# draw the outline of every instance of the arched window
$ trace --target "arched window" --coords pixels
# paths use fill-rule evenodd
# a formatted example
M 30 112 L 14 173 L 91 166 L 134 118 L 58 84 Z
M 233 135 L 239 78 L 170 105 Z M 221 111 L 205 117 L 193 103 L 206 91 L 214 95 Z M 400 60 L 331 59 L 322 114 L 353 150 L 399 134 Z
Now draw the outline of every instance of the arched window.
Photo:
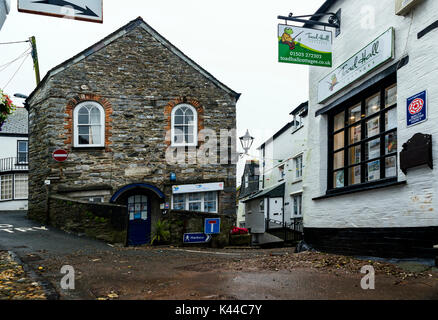
M 172 146 L 197 146 L 198 124 L 197 113 L 196 109 L 192 106 L 188 104 L 180 104 L 173 108 L 171 118 L 171 126 Z
M 74 110 L 74 147 L 103 147 L 105 139 L 105 113 L 103 108 L 98 102 L 87 101 L 77 105 Z

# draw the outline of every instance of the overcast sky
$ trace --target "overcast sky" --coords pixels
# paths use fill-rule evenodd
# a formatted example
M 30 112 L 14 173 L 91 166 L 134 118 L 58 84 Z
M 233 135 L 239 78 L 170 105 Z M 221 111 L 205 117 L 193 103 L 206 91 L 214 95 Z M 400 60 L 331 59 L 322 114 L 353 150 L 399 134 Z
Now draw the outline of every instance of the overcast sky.
M 308 99 L 308 66 L 278 63 L 277 24 L 284 21 L 277 20 L 277 15 L 300 14 L 313 14 L 321 5 L 324 0 L 276 0 L 272 1 L 260 0 L 162 0 L 158 1 L 128 0 L 123 1 L 103 0 L 104 23 L 100 24 L 21 13 L 17 12 L 17 0 L 11 0 L 11 11 L 0 33 L 0 42 L 21 41 L 36 35 L 42 79 L 50 69 L 83 50 L 139 16 L 182 51 L 225 84 L 242 95 L 237 105 L 237 133 L 242 136 L 248 128 L 256 139 L 250 154 L 258 156 L 256 148 L 284 125 L 291 120 L 289 114 L 292 109 Z M 16 58 L 28 48 L 28 43 L 9 45 L 0 45 L 0 86 L 2 90 L 21 64 L 22 60 L 17 61 L 4 70 L 1 66 Z M 11 95 L 15 93 L 31 94 L 36 84 L 31 60 L 29 56 L 16 75 L 4 90 Z M 241 174 L 243 165 L 239 165 L 238 178 Z M 17 104 L 22 105 L 22 100 L 13 99 Z

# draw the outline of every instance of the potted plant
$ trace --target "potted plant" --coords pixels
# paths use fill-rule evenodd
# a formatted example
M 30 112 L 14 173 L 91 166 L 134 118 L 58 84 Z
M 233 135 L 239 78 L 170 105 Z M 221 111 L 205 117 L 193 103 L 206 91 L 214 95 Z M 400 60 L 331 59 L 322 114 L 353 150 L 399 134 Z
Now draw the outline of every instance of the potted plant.
M 0 132 L 4 123 L 9 115 L 15 110 L 15 106 L 12 102 L 8 95 L 4 94 L 2 90 L 0 88 Z
M 152 241 L 151 239 L 151 244 L 153 245 L 166 244 L 170 237 L 170 231 L 169 222 L 166 220 L 161 220 L 161 219 L 156 222 L 155 226 Z

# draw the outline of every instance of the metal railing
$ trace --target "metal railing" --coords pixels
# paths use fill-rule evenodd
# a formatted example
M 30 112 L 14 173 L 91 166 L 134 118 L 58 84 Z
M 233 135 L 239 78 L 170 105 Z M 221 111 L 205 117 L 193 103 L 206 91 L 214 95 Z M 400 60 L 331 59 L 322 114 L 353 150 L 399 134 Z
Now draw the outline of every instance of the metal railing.
M 298 218 L 294 218 L 289 222 L 280 222 L 276 220 L 270 219 L 266 219 L 266 229 L 285 228 L 302 233 L 303 231 L 303 218 L 301 217 L 296 217 Z
M 14 157 L 10 157 L 12 158 L 6 158 L 0 159 L 0 173 L 8 172 L 23 171 L 28 171 L 28 162 L 26 158 L 26 162 L 18 162 L 18 159 Z

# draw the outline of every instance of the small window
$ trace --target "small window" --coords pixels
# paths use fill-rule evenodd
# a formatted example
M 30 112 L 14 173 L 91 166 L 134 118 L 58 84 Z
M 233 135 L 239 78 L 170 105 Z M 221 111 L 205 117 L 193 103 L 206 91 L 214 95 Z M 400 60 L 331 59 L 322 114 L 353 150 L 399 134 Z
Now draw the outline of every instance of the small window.
M 105 113 L 103 107 L 95 102 L 90 101 L 78 104 L 74 110 L 74 147 L 103 147 L 105 139 Z
M 18 164 L 27 164 L 28 162 L 28 141 L 18 141 L 17 144 L 17 160 Z
M 171 128 L 172 146 L 197 146 L 198 124 L 197 113 L 196 109 L 192 106 L 188 104 L 181 104 L 173 108 L 171 116 Z
M 298 195 L 293 196 L 293 216 L 296 217 L 301 217 L 302 215 L 302 195 L 300 194 Z
M 303 170 L 303 157 L 304 156 L 300 155 L 294 158 L 295 172 L 295 180 L 298 180 L 302 178 Z
M 282 165 L 278 168 L 279 170 L 279 180 L 283 180 L 285 177 L 285 167 L 286 166 Z

